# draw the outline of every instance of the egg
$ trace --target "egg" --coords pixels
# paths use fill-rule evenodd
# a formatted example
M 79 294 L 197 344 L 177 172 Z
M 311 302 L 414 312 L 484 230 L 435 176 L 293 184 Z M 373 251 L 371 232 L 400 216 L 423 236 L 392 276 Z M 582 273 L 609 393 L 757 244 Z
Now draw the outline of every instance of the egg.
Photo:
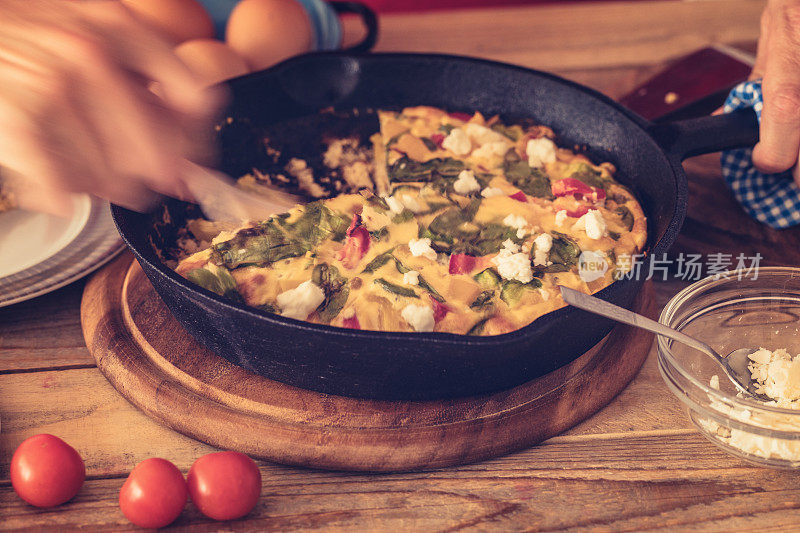
M 242 55 L 253 70 L 264 69 L 289 57 L 309 51 L 313 44 L 311 23 L 305 9 L 295 0 L 242 0 L 236 6 L 229 17 L 226 28 L 226 41 L 229 46 Z
M 194 38 L 213 38 L 215 33 L 214 26 L 211 18 L 201 3 L 196 0 L 122 0 L 123 4 L 129 8 L 138 18 L 146 22 L 162 33 L 171 41 L 177 44 Z
M 248 73 L 249 69 L 243 58 L 236 52 L 224 43 L 213 39 L 194 39 L 184 42 L 175 48 L 175 53 L 195 74 L 205 85 L 212 85 L 222 81 Z

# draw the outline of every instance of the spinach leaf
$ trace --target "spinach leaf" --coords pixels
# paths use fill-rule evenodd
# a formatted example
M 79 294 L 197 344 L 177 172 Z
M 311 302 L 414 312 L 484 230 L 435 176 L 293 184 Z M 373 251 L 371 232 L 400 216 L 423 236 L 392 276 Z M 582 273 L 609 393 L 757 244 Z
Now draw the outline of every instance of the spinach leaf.
M 367 203 L 373 206 L 384 210 L 385 211 L 389 211 L 390 209 L 384 198 L 382 198 L 369 192 L 369 196 L 364 195 L 366 198 Z
M 205 268 L 200 268 L 187 272 L 187 279 L 204 288 L 219 295 L 239 303 L 243 303 L 243 299 L 237 289 L 235 280 L 228 270 L 219 267 L 213 272 Z
M 495 292 L 492 290 L 485 290 L 480 293 L 476 298 L 469 306 L 470 308 L 475 309 L 479 309 L 491 305 L 494 297 Z
M 278 313 L 278 312 L 277 308 L 273 305 L 269 303 L 265 303 L 263 304 L 255 307 L 257 307 L 257 308 L 267 312 L 274 313 Z
M 302 214 L 295 222 L 286 226 L 287 232 L 291 234 L 301 242 L 307 242 L 311 248 L 328 238 L 337 241 L 342 241 L 351 222 L 348 218 L 334 212 L 320 201 L 316 201 L 306 205 Z
M 634 219 L 633 215 L 629 209 L 625 206 L 620 206 L 615 209 L 615 213 L 621 217 L 621 223 L 626 227 L 627 231 L 631 231 L 633 227 L 634 223 Z
M 376 241 L 380 241 L 386 236 L 390 233 L 387 227 L 385 227 L 378 230 L 369 232 L 371 239 L 375 240 Z
M 377 278 L 373 281 L 380 286 L 385 290 L 392 293 L 402 296 L 415 298 L 419 298 L 417 294 L 411 289 L 394 284 L 385 280 L 381 278 Z
M 407 222 L 414 219 L 414 213 L 408 209 L 404 209 L 402 212 L 392 217 L 391 221 L 395 224 L 399 224 Z
M 449 236 L 439 235 L 432 233 L 426 226 L 419 226 L 418 238 L 427 238 L 431 239 L 431 248 L 438 253 L 450 253 L 452 249 L 453 238 Z
M 311 243 L 292 239 L 286 235 L 274 221 L 270 220 L 259 224 L 254 227 L 239 230 L 234 237 L 229 240 L 212 245 L 211 260 L 214 265 L 234 268 L 245 265 L 266 265 L 290 257 L 297 257 L 303 255 L 311 249 Z
M 442 239 L 452 241 L 454 237 L 463 238 L 471 238 L 480 232 L 480 228 L 462 228 L 464 224 L 472 221 L 481 203 L 482 198 L 473 198 L 467 206 L 463 208 L 457 207 L 447 209 L 435 217 L 431 222 L 427 230 L 436 237 Z
M 499 122 L 491 126 L 491 129 L 505 136 L 513 141 L 518 141 L 520 137 L 519 129 L 512 126 L 506 126 Z
M 430 151 L 435 151 L 439 148 L 438 147 L 434 141 L 429 138 L 424 137 L 420 137 L 420 139 L 425 145 L 428 149 Z
M 501 282 L 501 278 L 497 272 L 492 268 L 488 268 L 472 277 L 481 285 L 481 287 L 493 289 L 500 286 Z
M 609 181 L 603 178 L 601 172 L 586 164 L 580 164 L 578 167 L 569 177 L 580 181 L 590 186 L 606 190 Z
M 406 156 L 403 156 L 387 167 L 390 180 L 394 182 L 431 182 L 434 178 L 434 174 L 439 176 L 455 178 L 465 167 L 464 162 L 451 158 L 436 158 L 423 162 L 416 161 L 411 159 Z
M 466 334 L 472 336 L 476 336 L 481 334 L 484 328 L 486 322 L 493 317 L 487 316 L 482 318 L 471 327 Z
M 503 167 L 505 179 L 510 183 L 521 190 L 526 194 L 541 198 L 550 199 L 554 198 L 551 189 L 551 184 L 549 179 L 545 173 L 538 169 L 531 168 L 528 163 L 520 158 L 515 149 L 511 148 L 505 155 Z
M 449 134 L 455 127 L 455 126 L 448 124 L 444 124 L 438 127 L 439 130 L 449 135 Z
M 402 131 L 389 139 L 386 143 L 386 148 L 389 148 L 391 145 L 396 143 L 402 135 L 403 135 L 409 132 L 407 131 Z
M 418 284 L 421 288 L 429 293 L 431 297 L 440 302 L 444 303 L 445 299 L 423 278 L 421 274 L 418 277 Z M 402 275 L 412 270 L 404 265 L 403 265 L 401 261 L 393 256 L 397 270 L 398 270 Z
M 505 225 L 491 223 L 480 229 L 478 234 L 468 241 L 465 241 L 456 246 L 457 251 L 470 255 L 479 256 L 483 256 L 498 252 L 502 248 L 502 244 L 505 240 L 510 239 L 515 242 L 519 241 L 516 234 L 517 230 Z
M 461 209 L 457 208 L 451 208 L 444 211 L 435 217 L 428 226 L 427 230 L 435 236 L 444 237 L 452 239 L 454 230 L 463 223 L 469 220 Z
M 577 243 L 567 235 L 557 232 L 552 232 L 553 242 L 549 255 L 549 260 L 554 264 L 545 267 L 544 272 L 562 272 L 570 270 L 571 267 L 577 264 L 581 251 Z
M 320 319 L 325 322 L 329 322 L 339 314 L 346 303 L 349 293 L 349 289 L 346 278 L 342 277 L 335 266 L 330 266 L 325 263 L 321 263 L 314 268 L 311 279 L 316 284 L 321 287 L 326 297 L 317 309 Z
M 542 286 L 542 281 L 535 277 L 533 280 L 527 283 L 522 283 L 515 280 L 505 280 L 502 282 L 500 298 L 510 307 L 515 306 L 521 298 L 524 290 L 537 289 Z
M 444 304 L 445 300 L 441 294 L 437 291 L 420 275 L 418 278 L 418 283 L 421 288 L 429 293 L 432 298 Z
M 231 239 L 212 246 L 211 260 L 215 265 L 233 268 L 245 265 L 267 265 L 286 258 L 302 256 L 324 240 L 330 238 L 340 242 L 345 236 L 350 223 L 349 219 L 332 211 L 319 200 L 305 206 L 303 211 L 294 223 L 289 223 L 282 217 L 269 219 L 253 227 L 242 229 Z
M 366 265 L 362 273 L 370 273 L 374 272 L 384 265 L 393 258 L 392 254 L 393 248 L 377 256 Z

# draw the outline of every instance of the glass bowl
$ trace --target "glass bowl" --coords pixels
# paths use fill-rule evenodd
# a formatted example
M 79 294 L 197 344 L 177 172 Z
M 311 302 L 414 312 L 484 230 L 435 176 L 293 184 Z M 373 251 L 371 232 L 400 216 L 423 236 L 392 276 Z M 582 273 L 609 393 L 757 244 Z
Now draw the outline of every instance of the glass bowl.
M 742 347 L 776 349 L 785 348 L 793 355 L 800 353 L 800 268 L 766 267 L 758 269 L 730 271 L 692 284 L 671 299 L 662 312 L 658 321 L 707 343 L 723 356 Z M 705 437 L 724 450 L 752 462 L 782 468 L 800 468 L 800 410 L 781 408 L 738 396 L 734 387 L 716 361 L 702 353 L 661 336 L 657 336 L 658 362 L 661 374 L 669 388 L 687 407 L 690 418 Z M 719 376 L 719 389 L 713 388 L 710 384 L 713 375 Z

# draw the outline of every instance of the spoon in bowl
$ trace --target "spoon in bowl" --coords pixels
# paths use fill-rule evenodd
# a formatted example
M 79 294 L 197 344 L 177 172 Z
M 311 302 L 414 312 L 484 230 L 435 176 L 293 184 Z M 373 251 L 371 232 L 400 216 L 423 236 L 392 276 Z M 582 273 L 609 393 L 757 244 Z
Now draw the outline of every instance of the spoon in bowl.
M 771 401 L 772 398 L 757 392 L 751 373 L 748 368 L 749 360 L 748 356 L 757 350 L 756 348 L 743 348 L 736 350 L 725 356 L 719 354 L 707 344 L 658 322 L 595 297 L 567 287 L 560 286 L 562 296 L 567 303 L 573 306 L 605 317 L 620 322 L 652 332 L 666 337 L 700 351 L 717 361 L 726 375 L 738 390 L 747 396 L 763 401 Z

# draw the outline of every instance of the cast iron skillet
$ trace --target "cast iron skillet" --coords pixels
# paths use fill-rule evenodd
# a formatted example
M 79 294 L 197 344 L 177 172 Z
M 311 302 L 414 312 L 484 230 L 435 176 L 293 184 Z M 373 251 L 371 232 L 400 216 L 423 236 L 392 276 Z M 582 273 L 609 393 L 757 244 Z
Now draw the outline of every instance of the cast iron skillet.
M 673 243 L 684 219 L 687 202 L 687 181 L 680 162 L 684 157 L 757 142 L 757 122 L 752 111 L 654 126 L 596 92 L 546 73 L 490 61 L 442 55 L 392 54 L 356 55 L 338 52 L 300 56 L 268 70 L 230 81 L 232 100 L 229 112 L 233 120 L 221 131 L 222 169 L 235 176 L 247 171 L 264 155 L 259 131 L 273 123 L 314 114 L 330 105 L 340 109 L 395 108 L 425 104 L 450 110 L 500 115 L 508 119 L 528 117 L 553 128 L 562 142 L 586 145 L 591 156 L 615 163 L 620 181 L 633 189 L 648 218 L 648 253 L 659 258 Z M 152 243 L 161 243 L 170 230 L 154 230 L 153 217 L 114 206 L 113 215 L 122 236 L 171 312 L 198 341 L 232 362 L 267 377 L 299 387 L 340 395 L 391 400 L 414 400 L 467 396 L 509 388 L 567 364 L 599 341 L 613 327 L 609 321 L 570 307 L 552 312 L 518 331 L 494 337 L 470 337 L 451 334 L 356 331 L 306 323 L 238 305 L 186 281 L 160 262 Z M 599 293 L 599 297 L 629 307 L 645 280 L 641 279 L 619 280 Z M 182 225 L 180 213 L 172 225 Z

